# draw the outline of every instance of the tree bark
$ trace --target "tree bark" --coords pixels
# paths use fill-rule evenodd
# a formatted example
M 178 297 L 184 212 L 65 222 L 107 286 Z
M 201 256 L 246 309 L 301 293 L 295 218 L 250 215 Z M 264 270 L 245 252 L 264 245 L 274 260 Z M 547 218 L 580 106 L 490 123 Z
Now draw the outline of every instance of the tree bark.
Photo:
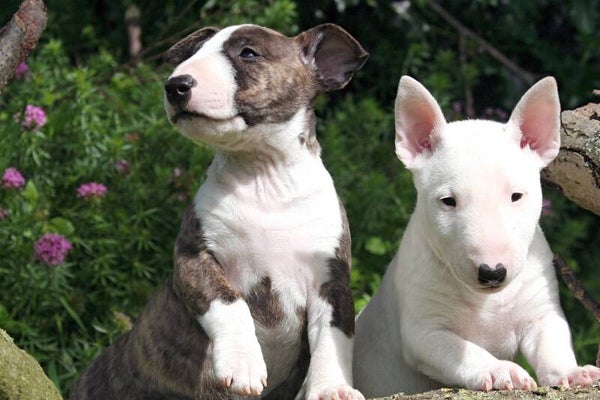
M 600 215 L 600 104 L 591 103 L 577 109 L 564 111 L 561 115 L 562 124 L 561 135 L 561 148 L 558 156 L 542 173 L 543 181 L 556 187 L 569 199 L 581 207 Z
M 8 24 L 0 29 L 0 94 L 8 81 L 13 77 L 16 68 L 20 62 L 24 61 L 35 47 L 43 30 L 45 29 L 47 18 L 47 13 L 43 0 L 24 0 L 19 9 L 8 23 Z

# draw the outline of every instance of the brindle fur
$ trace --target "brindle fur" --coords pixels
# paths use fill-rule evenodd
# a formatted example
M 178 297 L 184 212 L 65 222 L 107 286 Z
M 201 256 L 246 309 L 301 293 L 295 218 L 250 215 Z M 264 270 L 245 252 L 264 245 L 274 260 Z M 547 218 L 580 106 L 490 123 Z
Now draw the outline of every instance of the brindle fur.
M 216 384 L 212 370 L 211 345 L 208 338 L 195 318 L 196 310 L 206 310 L 208 302 L 217 298 L 232 300 L 241 297 L 228 284 L 216 260 L 206 249 L 200 222 L 191 207 L 185 212 L 176 244 L 174 276 L 168 280 L 151 299 L 135 323 L 133 329 L 120 338 L 89 366 L 71 388 L 70 399 L 85 400 L 115 399 L 140 400 L 199 400 L 234 400 L 247 398 L 232 393 Z M 256 322 L 267 329 L 276 327 L 281 318 L 281 300 L 271 286 L 271 278 L 265 277 L 250 293 L 245 299 Z M 307 370 L 310 357 L 305 324 L 303 334 L 299 345 L 297 363 L 286 381 L 270 392 L 266 399 L 292 399 L 299 390 Z M 228 285 L 228 290 L 220 292 L 210 285 Z M 299 310 L 299 317 L 306 322 L 305 310 Z M 177 287 L 195 288 L 197 292 L 191 289 L 182 290 Z

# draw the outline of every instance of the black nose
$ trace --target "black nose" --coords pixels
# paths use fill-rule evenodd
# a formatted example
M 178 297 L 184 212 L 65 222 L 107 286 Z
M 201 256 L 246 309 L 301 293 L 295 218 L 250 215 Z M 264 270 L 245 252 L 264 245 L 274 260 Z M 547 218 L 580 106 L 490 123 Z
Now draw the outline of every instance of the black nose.
M 170 78 L 165 85 L 165 91 L 168 102 L 175 107 L 184 108 L 191 96 L 191 88 L 195 86 L 197 83 L 191 75 L 186 74 Z
M 481 285 L 488 287 L 495 287 L 500 285 L 504 281 L 506 277 L 507 271 L 503 264 L 500 263 L 496 265 L 495 269 L 490 268 L 487 264 L 483 264 L 479 265 L 478 270 L 478 280 Z

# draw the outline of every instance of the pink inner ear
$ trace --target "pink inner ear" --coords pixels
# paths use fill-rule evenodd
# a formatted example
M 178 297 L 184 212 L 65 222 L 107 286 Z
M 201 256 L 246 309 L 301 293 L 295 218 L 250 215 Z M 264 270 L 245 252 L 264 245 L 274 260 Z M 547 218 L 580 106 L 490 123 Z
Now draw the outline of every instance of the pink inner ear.
M 421 149 L 427 149 L 425 150 L 431 151 L 432 147 L 431 143 L 429 139 L 430 138 L 424 138 L 419 141 L 419 146 Z
M 420 116 L 422 120 L 413 124 L 408 130 L 408 140 L 409 150 L 415 155 L 419 154 L 426 150 L 431 151 L 432 149 L 432 145 L 431 136 L 435 128 L 435 114 L 429 110 L 416 109 L 410 111 L 412 116 L 416 115 Z
M 528 147 L 539 155 L 546 165 L 555 157 L 559 150 L 560 136 L 560 105 L 555 81 L 550 78 L 544 78 L 537 83 L 528 90 L 519 101 L 512 114 L 509 122 L 516 128 L 521 135 L 519 142 L 521 148 Z
M 525 109 L 523 113 L 523 119 L 519 127 L 522 133 L 521 144 L 521 149 L 528 145 L 530 149 L 538 151 L 544 151 L 546 147 L 551 146 L 553 139 L 551 134 L 552 130 L 556 129 L 552 114 L 553 112 L 552 105 L 542 101 L 538 101 L 531 106 Z

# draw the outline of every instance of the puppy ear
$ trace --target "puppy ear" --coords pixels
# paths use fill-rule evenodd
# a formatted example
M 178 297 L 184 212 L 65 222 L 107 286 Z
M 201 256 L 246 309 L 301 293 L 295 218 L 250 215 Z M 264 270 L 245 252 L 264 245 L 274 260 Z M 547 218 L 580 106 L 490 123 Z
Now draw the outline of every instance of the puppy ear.
M 323 90 L 328 91 L 341 89 L 351 80 L 353 73 L 361 68 L 368 58 L 368 54 L 356 40 L 342 28 L 334 24 L 322 24 L 301 33 L 295 37 L 296 42 L 300 45 L 304 62 L 315 67 L 318 78 Z
M 395 106 L 395 128 L 396 132 L 395 141 L 396 155 L 408 169 L 415 167 L 418 156 L 424 153 L 430 153 L 439 139 L 438 135 L 440 130 L 446 125 L 446 121 L 437 102 L 426 88 L 414 79 L 408 76 L 402 76 L 399 83 Z
M 163 60 L 167 63 L 175 65 L 179 64 L 194 54 L 201 48 L 203 44 L 218 32 L 219 28 L 209 27 L 205 27 L 190 34 L 175 44 L 163 54 Z
M 528 147 L 539 155 L 545 167 L 558 155 L 560 144 L 560 103 L 556 81 L 553 77 L 546 77 L 537 82 L 524 94 L 515 107 L 508 122 L 517 134 L 517 138 L 522 149 Z

